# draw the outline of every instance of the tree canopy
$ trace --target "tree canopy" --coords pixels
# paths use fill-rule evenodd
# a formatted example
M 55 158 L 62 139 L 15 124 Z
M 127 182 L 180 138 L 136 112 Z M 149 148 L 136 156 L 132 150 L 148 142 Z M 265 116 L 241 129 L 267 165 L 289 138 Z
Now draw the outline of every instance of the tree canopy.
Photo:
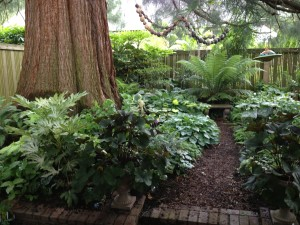
M 205 0 L 201 1 L 195 0 L 143 0 L 143 3 L 146 4 L 153 3 L 160 6 L 160 8 L 156 14 L 160 16 L 163 14 L 168 16 L 168 14 L 183 14 L 191 16 L 195 15 L 205 21 L 213 24 L 220 23 L 230 24 L 234 24 L 233 21 L 238 21 L 243 20 L 249 22 L 251 22 L 261 18 L 261 16 L 278 16 L 283 12 L 297 15 L 299 19 L 300 13 L 300 0 Z
M 25 8 L 25 1 L 23 0 L 0 0 L 0 24 L 3 24 L 6 20 L 12 16 L 17 14 L 17 13 Z

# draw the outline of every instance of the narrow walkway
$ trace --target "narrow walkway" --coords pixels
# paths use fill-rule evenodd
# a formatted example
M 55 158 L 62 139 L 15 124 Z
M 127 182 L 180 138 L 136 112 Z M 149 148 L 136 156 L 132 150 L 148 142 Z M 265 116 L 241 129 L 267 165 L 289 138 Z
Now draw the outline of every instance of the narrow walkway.
M 219 121 L 217 123 L 221 131 L 220 138 L 220 144 L 216 145 L 204 150 L 202 155 L 195 163 L 193 168 L 187 171 L 187 173 L 181 176 L 173 177 L 161 183 L 161 184 L 157 191 L 152 194 L 152 200 L 147 199 L 145 203 L 145 209 L 158 206 L 161 204 L 167 205 L 169 207 L 174 207 L 181 205 L 204 207 L 235 209 L 253 211 L 258 211 L 259 207 L 265 207 L 264 203 L 253 193 L 244 189 L 242 186 L 245 181 L 245 178 L 241 177 L 238 172 L 240 152 L 239 151 L 241 146 L 236 145 L 232 133 L 232 127 L 230 124 Z
M 152 195 L 153 200 L 147 199 L 144 206 L 144 210 L 141 215 L 139 222 L 141 225 L 172 224 L 209 224 L 232 225 L 261 225 L 272 224 L 268 208 L 263 208 L 264 204 L 259 200 L 255 194 L 245 190 L 241 185 L 246 181 L 238 174 L 239 160 L 240 154 L 239 152 L 240 146 L 236 145 L 233 138 L 232 129 L 230 124 L 219 121 L 217 123 L 221 131 L 220 138 L 220 144 L 211 147 L 205 150 L 202 157 L 195 163 L 195 167 L 188 171 L 186 175 L 175 177 L 162 183 L 161 187 Z

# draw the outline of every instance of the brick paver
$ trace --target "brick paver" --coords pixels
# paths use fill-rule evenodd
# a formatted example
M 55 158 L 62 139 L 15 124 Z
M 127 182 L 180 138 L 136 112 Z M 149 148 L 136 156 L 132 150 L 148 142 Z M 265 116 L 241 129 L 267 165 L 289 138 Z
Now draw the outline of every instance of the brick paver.
M 272 225 L 269 209 L 260 207 L 259 212 L 231 209 L 223 209 L 204 207 L 181 205 L 171 208 L 166 205 L 162 205 L 159 207 L 148 210 L 141 215 L 140 216 L 145 199 L 145 195 L 135 203 L 135 204 L 131 211 L 111 210 L 109 206 L 100 211 L 76 210 L 78 211 L 59 208 L 49 208 L 44 205 L 35 205 L 31 203 L 16 203 L 12 209 L 16 219 L 14 224 L 39 225 L 116 225 L 158 225 L 162 224 L 185 225 Z
M 35 205 L 31 203 L 17 203 L 13 206 L 12 210 L 16 218 L 13 224 L 17 224 L 19 225 L 23 224 L 30 225 L 76 225 L 137 225 L 139 217 L 145 201 L 145 196 L 138 199 L 131 211 L 111 210 L 109 204 L 105 206 L 103 210 L 99 211 L 77 210 L 70 210 L 62 208 L 52 208 L 45 205 Z
M 229 215 L 227 214 L 222 214 L 222 212 L 219 216 L 219 224 L 222 225 L 229 225 Z
M 208 223 L 208 212 L 206 212 L 200 211 L 198 220 L 198 224 L 203 224 L 204 225 Z
M 195 206 L 178 206 L 168 209 L 166 205 L 161 205 L 161 207 L 151 209 L 150 212 L 146 213 L 147 217 L 141 216 L 139 225 L 149 225 L 174 224 L 179 225 L 183 224 L 192 225 L 272 225 L 269 210 L 266 208 L 261 208 L 259 212 L 248 211 L 244 210 L 228 209 L 206 208 Z M 155 218 L 153 216 L 154 214 Z

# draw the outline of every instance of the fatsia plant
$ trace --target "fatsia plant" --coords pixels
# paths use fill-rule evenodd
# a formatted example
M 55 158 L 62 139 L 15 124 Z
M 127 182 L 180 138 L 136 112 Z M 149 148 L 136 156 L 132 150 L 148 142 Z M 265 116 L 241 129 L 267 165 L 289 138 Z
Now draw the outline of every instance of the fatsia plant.
M 251 84 L 248 78 L 261 69 L 254 67 L 256 61 L 248 58 L 243 58 L 239 55 L 235 55 L 228 58 L 224 52 L 217 51 L 215 52 L 211 52 L 207 57 L 205 61 L 195 56 L 191 56 L 190 61 L 182 60 L 178 62 L 184 66 L 184 68 L 191 72 L 191 76 L 185 79 L 194 81 L 191 88 L 188 90 L 195 94 L 196 94 L 199 99 L 211 102 L 225 101 L 230 102 L 234 100 L 234 97 L 240 94 L 247 94 L 250 92 L 241 88 L 241 84 L 246 84 L 251 85 Z

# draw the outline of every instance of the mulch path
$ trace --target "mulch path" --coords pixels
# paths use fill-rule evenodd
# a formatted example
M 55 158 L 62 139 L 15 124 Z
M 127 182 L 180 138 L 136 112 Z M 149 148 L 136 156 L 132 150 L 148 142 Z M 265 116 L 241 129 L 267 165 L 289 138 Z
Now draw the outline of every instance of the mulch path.
M 242 185 L 246 180 L 246 178 L 240 176 L 238 172 L 239 162 L 239 151 L 240 147 L 234 141 L 232 134 L 232 127 L 227 123 L 220 121 L 216 121 L 221 131 L 220 138 L 220 144 L 216 145 L 204 150 L 203 154 L 196 162 L 193 168 L 187 171 L 185 175 L 174 177 L 163 182 L 155 192 L 150 194 L 144 205 L 144 210 L 163 204 L 170 207 L 181 205 L 207 207 L 233 209 L 257 211 L 261 207 L 265 206 L 263 202 L 253 193 L 244 189 Z

